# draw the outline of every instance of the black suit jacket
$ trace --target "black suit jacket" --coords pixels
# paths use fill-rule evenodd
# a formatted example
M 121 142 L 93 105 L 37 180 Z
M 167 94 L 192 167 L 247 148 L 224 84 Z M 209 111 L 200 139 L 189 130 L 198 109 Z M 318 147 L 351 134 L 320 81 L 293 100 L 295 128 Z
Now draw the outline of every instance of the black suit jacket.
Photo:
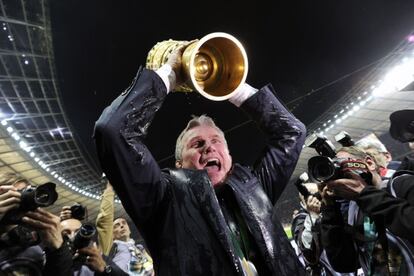
M 95 127 L 95 139 L 102 168 L 118 194 L 126 210 L 141 231 L 153 257 L 156 275 L 243 275 L 231 241 L 228 229 L 207 173 L 199 170 L 161 170 L 144 143 L 148 128 L 156 112 L 160 107 L 166 95 L 165 85 L 156 73 L 144 69 L 138 74 L 130 88 L 115 100 L 102 114 Z M 273 206 L 285 187 L 295 166 L 305 138 L 305 126 L 285 109 L 275 96 L 271 86 L 266 86 L 242 104 L 241 108 L 251 116 L 268 137 L 268 144 L 262 157 L 252 169 L 235 164 L 225 183 L 231 187 L 246 223 L 251 232 L 269 271 L 274 275 L 297 275 L 304 272 L 277 218 Z

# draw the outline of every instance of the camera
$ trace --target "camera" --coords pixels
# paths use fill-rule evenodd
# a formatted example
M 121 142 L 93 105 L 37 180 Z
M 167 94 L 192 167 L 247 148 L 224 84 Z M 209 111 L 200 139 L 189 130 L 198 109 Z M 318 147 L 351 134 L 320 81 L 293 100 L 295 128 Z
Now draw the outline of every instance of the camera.
M 87 224 L 82 224 L 82 225 L 76 234 L 72 242 L 73 246 L 75 250 L 87 247 L 90 245 L 96 233 L 96 227 L 91 224 L 85 223 Z
M 81 225 L 81 226 L 74 236 L 73 240 L 69 240 L 69 237 L 66 236 L 65 239 L 68 245 L 70 250 L 73 256 L 79 248 L 80 249 L 81 249 L 89 246 L 94 238 L 96 234 L 96 229 L 94 225 L 87 223 L 85 223 Z
M 49 182 L 36 187 L 29 186 L 20 191 L 21 195 L 21 200 L 19 209 L 22 211 L 27 211 L 36 209 L 38 207 L 46 207 L 51 205 L 57 200 L 58 196 L 56 189 L 56 184 Z
M 345 174 L 349 172 L 357 174 L 363 178 L 366 183 L 371 183 L 372 179 L 372 175 L 369 170 L 366 164 L 362 161 L 353 159 L 331 158 L 324 156 L 314 156 L 308 160 L 308 172 L 311 179 L 317 182 L 323 182 L 336 179 L 345 178 Z
M 5 247 L 15 247 L 26 248 L 40 243 L 40 238 L 37 232 L 25 226 L 19 225 L 17 225 L 11 229 L 7 232 L 3 233 L 0 237 L 0 245 L 4 246 Z
M 75 267 L 79 267 L 80 266 L 86 262 L 86 256 L 82 254 L 76 255 L 75 255 L 78 249 L 81 249 L 89 246 L 92 242 L 96 234 L 96 229 L 94 225 L 88 223 L 84 223 L 77 232 L 74 237 L 73 240 L 68 240 L 68 237 L 66 237 L 66 241 L 69 247 L 70 252 L 74 255 L 74 259 L 73 259 Z
M 76 219 L 81 221 L 81 220 L 85 219 L 86 214 L 88 209 L 80 204 L 76 203 L 70 207 L 71 215 L 72 218 Z
M 345 178 L 345 173 L 350 172 L 355 173 L 359 175 L 364 179 L 366 183 L 372 183 L 372 176 L 366 164 L 360 160 L 336 158 L 336 150 L 333 144 L 324 136 L 313 134 L 306 139 L 305 144 L 307 146 L 315 149 L 319 155 L 313 157 L 308 160 L 308 171 L 310 179 L 313 181 L 321 183 L 327 181 L 336 179 Z M 355 144 L 350 135 L 346 131 L 342 131 L 335 136 L 335 140 L 344 147 L 349 147 Z
M 56 184 L 50 182 L 43 184 L 36 187 L 30 186 L 18 191 L 21 193 L 21 199 L 20 204 L 18 209 L 12 210 L 6 213 L 1 222 L 3 225 L 10 224 L 18 224 L 25 212 L 34 210 L 38 207 L 46 207 L 51 205 L 57 200 L 58 196 L 56 189 Z
M 8 211 L 0 222 L 0 226 L 7 228 L 13 227 L 0 235 L 0 275 L 42 275 L 41 269 L 42 265 L 41 259 L 36 259 L 37 246 L 40 242 L 40 237 L 38 233 L 30 227 L 21 223 L 21 219 L 27 211 L 35 210 L 38 207 L 46 207 L 51 205 L 56 201 L 58 197 L 55 184 L 49 182 L 37 187 L 29 186 L 18 191 L 21 195 L 20 204 L 18 209 Z M 28 255 L 24 258 L 20 257 L 16 257 L 18 252 L 26 252 L 31 255 Z M 42 257 L 41 251 L 37 253 Z

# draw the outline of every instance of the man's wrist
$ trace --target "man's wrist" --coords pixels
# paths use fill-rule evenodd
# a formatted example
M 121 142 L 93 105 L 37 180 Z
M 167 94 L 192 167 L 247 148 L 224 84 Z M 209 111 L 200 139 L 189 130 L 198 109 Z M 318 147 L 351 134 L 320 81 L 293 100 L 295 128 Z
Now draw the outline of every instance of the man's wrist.
M 238 87 L 237 90 L 234 95 L 230 98 L 229 97 L 229 101 L 238 107 L 240 107 L 245 101 L 259 91 L 255 88 L 251 86 L 246 83 L 244 83 Z
M 174 89 L 176 85 L 176 74 L 170 64 L 165 64 L 159 68 L 156 72 L 162 80 L 166 87 L 168 93 Z

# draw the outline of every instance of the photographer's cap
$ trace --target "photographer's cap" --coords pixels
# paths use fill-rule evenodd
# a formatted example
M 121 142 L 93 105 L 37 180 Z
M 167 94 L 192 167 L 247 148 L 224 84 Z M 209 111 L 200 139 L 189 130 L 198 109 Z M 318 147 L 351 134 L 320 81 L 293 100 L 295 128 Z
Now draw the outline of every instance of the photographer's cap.
M 414 110 L 400 110 L 393 112 L 390 116 L 390 131 L 389 129 L 390 134 L 394 139 L 399 141 L 403 143 L 410 142 L 414 142 Z

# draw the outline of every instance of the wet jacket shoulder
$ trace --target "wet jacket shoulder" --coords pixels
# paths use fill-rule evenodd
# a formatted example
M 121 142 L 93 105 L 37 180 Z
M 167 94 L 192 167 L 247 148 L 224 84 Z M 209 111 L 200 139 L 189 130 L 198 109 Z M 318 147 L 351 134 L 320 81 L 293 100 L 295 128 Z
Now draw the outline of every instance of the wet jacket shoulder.
M 118 195 L 122 200 L 124 206 L 135 223 L 144 222 L 153 215 L 158 205 L 164 196 L 166 185 L 165 180 L 158 165 L 144 143 L 148 128 L 167 94 L 166 88 L 160 77 L 154 71 L 144 69 L 139 71 L 130 87 L 117 98 L 105 109 L 95 125 L 94 136 L 98 155 L 103 169 Z
M 295 167 L 306 136 L 306 129 L 303 123 L 294 117 L 277 98 L 271 85 L 267 85 L 261 89 L 254 95 L 248 99 L 241 105 L 241 109 L 246 113 L 255 121 L 259 128 L 265 135 L 267 139 L 267 144 L 261 156 L 254 166 L 255 173 L 272 203 L 275 204 L 283 191 Z

